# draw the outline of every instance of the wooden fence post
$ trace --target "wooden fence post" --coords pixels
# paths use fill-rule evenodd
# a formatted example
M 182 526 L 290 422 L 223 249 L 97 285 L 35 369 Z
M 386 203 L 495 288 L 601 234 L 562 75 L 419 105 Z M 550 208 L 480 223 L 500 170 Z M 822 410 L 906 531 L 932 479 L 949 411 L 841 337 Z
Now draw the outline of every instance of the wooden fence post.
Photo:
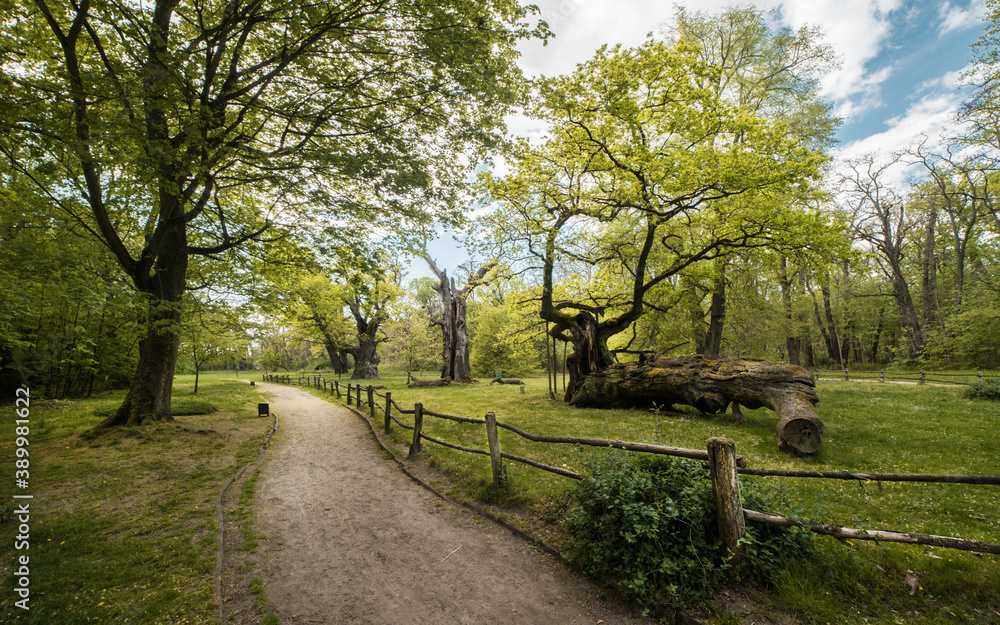
M 981 371 L 977 372 L 978 381 L 982 382 L 984 378 L 983 373 Z
M 351 404 L 351 386 L 349 383 L 347 386 L 347 396 L 346 401 L 347 399 L 347 405 L 350 406 Z
M 384 430 L 386 434 L 390 434 L 391 414 L 391 391 L 387 391 L 385 395 L 386 395 L 385 407 L 384 412 Z
M 334 387 L 335 392 L 338 400 L 341 398 L 341 394 L 339 386 L 339 382 L 336 380 L 333 381 Z
M 707 441 L 712 486 L 717 512 L 720 536 L 734 564 L 739 564 L 745 554 L 745 546 L 739 545 L 739 541 L 746 536 L 745 522 L 738 480 L 735 445 L 733 440 L 715 437 Z
M 919 382 L 920 386 L 925 384 L 925 371 L 921 369 L 920 373 L 920 377 Z
M 373 422 L 375 418 L 375 405 L 373 399 L 374 388 L 370 384 L 367 389 L 367 397 L 370 410 L 370 417 Z
M 880 382 L 883 383 L 885 382 L 885 370 L 883 367 L 880 371 Z
M 845 381 L 849 381 L 849 370 L 845 367 L 843 371 L 844 373 L 844 377 Z
M 418 403 L 414 407 L 414 429 L 413 438 L 409 452 L 409 457 L 414 457 L 421 452 L 421 434 L 423 418 L 423 408 L 422 404 Z
M 496 489 L 503 487 L 506 481 L 506 473 L 501 452 L 495 415 L 492 411 L 485 414 L 487 436 L 491 460 L 491 464 L 493 479 L 493 487 Z

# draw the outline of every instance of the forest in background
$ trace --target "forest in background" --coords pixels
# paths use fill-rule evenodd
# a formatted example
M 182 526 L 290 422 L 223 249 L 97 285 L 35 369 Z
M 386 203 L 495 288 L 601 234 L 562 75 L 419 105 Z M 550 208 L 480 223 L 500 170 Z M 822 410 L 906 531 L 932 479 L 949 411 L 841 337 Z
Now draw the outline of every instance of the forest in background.
M 907 153 L 840 164 L 830 160 L 836 120 L 817 92 L 817 77 L 834 61 L 817 30 L 773 31 L 759 10 L 739 7 L 717 15 L 680 13 L 668 38 L 631 49 L 603 49 L 573 74 L 528 83 L 513 69 L 511 45 L 518 37 L 545 36 L 497 1 L 488 34 L 467 57 L 435 55 L 471 35 L 463 21 L 454 41 L 421 40 L 417 46 L 429 66 L 449 69 L 434 103 L 384 113 L 386 76 L 355 75 L 371 89 L 350 95 L 369 108 L 356 119 L 353 107 L 308 113 L 354 126 L 369 140 L 351 144 L 313 129 L 300 103 L 282 101 L 286 131 L 316 131 L 315 141 L 339 141 L 337 154 L 302 154 L 302 143 L 275 144 L 273 154 L 244 149 L 257 104 L 245 91 L 231 95 L 185 73 L 154 97 L 122 87 L 118 103 L 158 102 L 166 112 L 163 131 L 180 138 L 199 111 L 185 94 L 203 85 L 204 107 L 240 105 L 199 130 L 203 137 L 232 136 L 208 147 L 189 137 L 169 170 L 156 164 L 149 124 L 126 122 L 128 108 L 89 95 L 127 75 L 128 62 L 142 68 L 123 28 L 117 44 L 99 50 L 108 16 L 92 14 L 92 30 L 73 31 L 74 15 L 50 17 L 15 3 L 26 23 L 44 21 L 62 37 L 40 38 L 36 51 L 17 44 L 42 36 L 26 26 L 3 34 L 0 263 L 6 286 L 0 302 L 0 361 L 5 396 L 22 383 L 49 397 L 80 396 L 133 384 L 144 338 L 151 332 L 173 336 L 181 369 L 256 367 L 293 370 L 319 366 L 367 379 L 382 370 L 443 370 L 444 284 L 467 306 L 468 361 L 476 377 L 539 372 L 577 352 L 585 316 L 613 359 L 632 360 L 648 353 L 756 357 L 814 368 L 853 367 L 1000 368 L 1000 212 L 991 183 L 999 182 L 994 8 L 987 33 L 972 51 L 976 69 L 963 115 L 965 133 L 936 144 L 917 137 Z M 191 186 L 173 201 L 189 203 L 184 288 L 168 297 L 145 284 L 159 264 L 142 265 L 166 213 L 165 178 L 173 175 Z M 401 270 L 407 256 L 436 258 L 429 241 L 443 223 L 467 232 L 468 263 L 434 270 L 438 278 L 409 279 Z M 502 137 L 499 118 L 516 105 L 550 125 L 541 143 Z M 346 85 L 322 47 L 303 56 L 300 84 Z M 89 56 L 77 70 L 94 85 L 75 84 L 66 40 L 74 31 Z M 489 87 L 468 72 L 499 53 L 492 69 L 505 78 Z M 91 155 L 79 157 L 80 119 L 89 119 Z M 191 45 L 230 54 L 224 45 L 191 34 Z M 488 153 L 503 166 L 471 177 Z M 426 32 L 455 16 L 446 11 L 426 18 Z M 286 173 L 293 165 L 315 173 L 308 184 Z M 416 136 L 426 138 L 404 156 L 392 153 Z M 97 210 L 93 190 L 103 183 L 106 205 Z M 472 112 L 475 99 L 493 104 L 489 112 Z M 903 189 L 895 180 L 903 165 L 911 182 Z M 398 96 L 413 104 L 423 86 Z M 282 130 L 260 126 L 257 140 Z M 464 120 L 446 133 L 448 114 Z M 393 135 L 403 118 L 417 122 Z M 180 60 L 157 57 L 166 69 Z M 397 14 L 414 19 L 405 2 Z M 444 153 L 471 157 L 447 162 Z

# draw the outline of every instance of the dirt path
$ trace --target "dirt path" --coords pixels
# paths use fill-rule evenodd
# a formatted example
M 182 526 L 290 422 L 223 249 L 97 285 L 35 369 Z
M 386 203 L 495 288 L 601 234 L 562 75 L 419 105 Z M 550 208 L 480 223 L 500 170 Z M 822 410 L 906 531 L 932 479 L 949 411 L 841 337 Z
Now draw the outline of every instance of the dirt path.
M 280 418 L 280 428 L 258 479 L 256 505 L 258 531 L 267 537 L 259 552 L 271 573 L 263 578 L 266 595 L 284 623 L 361 624 L 441 624 L 510 623 L 556 625 L 608 623 L 649 624 L 622 606 L 596 599 L 601 590 L 589 580 L 570 571 L 554 557 L 544 554 L 497 525 L 438 498 L 407 478 L 391 460 L 377 450 L 369 428 L 352 412 L 291 387 L 263 385 L 273 396 L 270 410 Z

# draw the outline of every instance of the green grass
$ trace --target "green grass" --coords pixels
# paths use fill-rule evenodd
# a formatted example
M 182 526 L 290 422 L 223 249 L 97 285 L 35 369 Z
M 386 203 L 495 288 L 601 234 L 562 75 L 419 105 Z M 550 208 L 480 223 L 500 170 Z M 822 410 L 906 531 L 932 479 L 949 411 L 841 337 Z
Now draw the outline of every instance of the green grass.
M 258 396 L 246 383 L 225 375 L 203 376 L 198 395 L 192 396 L 193 376 L 178 376 L 174 392 L 175 401 L 183 405 L 195 401 L 215 406 L 219 410 L 203 416 L 180 416 L 172 423 L 89 432 L 101 419 L 95 412 L 118 405 L 121 393 L 76 401 L 46 401 L 33 397 L 30 409 L 30 486 L 32 514 L 30 524 L 30 612 L 13 607 L 11 538 L 16 529 L 10 519 L 0 513 L 0 526 L 6 547 L 0 591 L 0 623 L 61 623 L 209 624 L 218 622 L 213 587 L 217 530 L 215 499 L 220 486 L 257 451 L 270 424 L 257 417 L 252 405 Z M 13 450 L 13 408 L 5 405 L 0 420 L 0 447 Z M 13 477 L 13 454 L 4 453 L 0 467 L 0 474 Z M 5 486 L 3 499 L 10 501 L 10 486 Z
M 752 467 L 897 473 L 1000 474 L 1000 417 L 992 404 L 964 399 L 961 388 L 867 383 L 821 383 L 817 409 L 826 426 L 822 449 L 815 457 L 801 458 L 778 451 L 775 436 L 776 416 L 768 410 L 745 411 L 749 423 L 737 425 L 728 414 L 708 416 L 691 411 L 676 417 L 635 410 L 572 409 L 548 398 L 545 378 L 527 378 L 525 395 L 518 386 L 478 385 L 407 389 L 404 375 L 388 375 L 382 379 L 399 405 L 409 408 L 419 401 L 426 409 L 478 418 L 491 410 L 498 418 L 533 433 L 622 439 L 704 449 L 707 438 L 720 435 L 733 439 Z M 1000 624 L 1000 556 L 980 555 L 949 549 L 860 541 L 841 542 L 828 537 L 816 536 L 817 558 L 791 564 L 770 594 L 774 602 L 790 606 L 804 622 L 857 624 L 932 623 Z M 947 484 L 865 483 L 797 478 L 758 478 L 783 489 L 790 507 L 776 512 L 849 527 L 918 532 L 1000 543 L 1000 487 Z M 509 485 L 502 494 L 490 493 L 491 476 L 488 457 L 458 452 L 424 441 L 424 451 L 431 463 L 454 477 L 459 485 L 452 495 L 526 507 L 534 516 L 555 519 L 564 511 L 561 502 L 573 481 L 520 464 L 508 465 Z M 501 429 L 502 450 L 553 465 L 580 471 L 594 448 L 532 443 Z M 484 427 L 424 417 L 425 433 L 472 448 L 487 449 Z M 402 451 L 412 434 L 395 425 L 391 438 Z M 912 596 L 905 579 L 909 570 L 919 578 L 919 590 Z M 398 418 L 412 425 L 412 415 Z

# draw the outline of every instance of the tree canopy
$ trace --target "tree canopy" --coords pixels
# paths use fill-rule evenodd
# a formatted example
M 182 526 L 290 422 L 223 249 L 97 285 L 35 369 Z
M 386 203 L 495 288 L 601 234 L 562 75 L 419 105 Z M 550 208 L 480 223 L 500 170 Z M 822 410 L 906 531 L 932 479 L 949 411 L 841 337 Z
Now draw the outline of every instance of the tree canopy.
M 764 120 L 722 98 L 718 91 L 705 87 L 717 81 L 720 69 L 701 58 L 700 49 L 684 39 L 672 45 L 652 39 L 635 49 L 604 48 L 571 75 L 542 81 L 534 113 L 552 125 L 545 143 L 536 147 L 523 144 L 510 174 L 502 178 L 485 174 L 485 189 L 500 208 L 488 220 L 501 245 L 511 246 L 542 271 L 541 317 L 553 324 L 552 335 L 574 344 L 575 355 L 567 397 L 580 377 L 613 363 L 606 341 L 639 320 L 649 291 L 694 264 L 754 247 L 800 247 L 808 244 L 802 234 L 822 232 L 824 221 L 817 212 L 789 204 L 788 197 L 813 198 L 826 156 L 795 140 L 781 123 Z M 600 294 L 590 288 L 585 295 L 558 300 L 554 297 L 555 269 L 562 258 L 576 260 L 592 266 L 610 288 Z
M 523 93 L 514 45 L 520 38 L 546 34 L 526 24 L 528 10 L 509 0 L 481 3 L 398 0 L 321 5 L 280 2 L 202 1 L 189 3 L 161 0 L 148 4 L 67 2 L 6 2 L 2 10 L 0 97 L 0 149 L 13 171 L 105 247 L 149 304 L 149 323 L 128 397 L 107 425 L 169 418 L 171 381 L 177 355 L 176 325 L 192 255 L 216 259 L 264 238 L 277 227 L 319 222 L 339 228 L 363 221 L 371 228 L 387 227 L 401 236 L 434 220 L 452 221 L 465 168 L 496 146 L 503 133 L 503 116 Z

